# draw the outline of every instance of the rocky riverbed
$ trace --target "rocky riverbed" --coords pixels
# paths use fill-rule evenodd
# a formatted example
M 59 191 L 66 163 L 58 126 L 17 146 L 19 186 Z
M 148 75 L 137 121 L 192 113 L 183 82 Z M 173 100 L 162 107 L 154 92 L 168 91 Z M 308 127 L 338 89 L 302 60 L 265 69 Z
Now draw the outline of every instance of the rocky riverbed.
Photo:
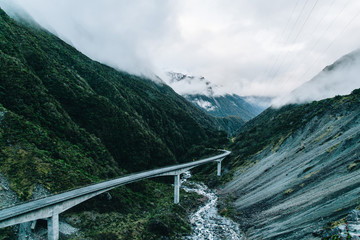
M 184 174 L 182 181 L 182 187 L 185 191 L 190 192 L 195 192 L 207 198 L 205 205 L 201 206 L 198 210 L 190 216 L 190 221 L 193 227 L 193 234 L 184 238 L 186 240 L 194 239 L 199 240 L 215 240 L 219 239 L 239 240 L 243 239 L 240 229 L 238 224 L 227 218 L 223 217 L 218 214 L 217 205 L 218 197 L 216 193 L 212 190 L 208 188 L 205 184 L 192 182 L 187 180 L 191 177 L 190 171 Z

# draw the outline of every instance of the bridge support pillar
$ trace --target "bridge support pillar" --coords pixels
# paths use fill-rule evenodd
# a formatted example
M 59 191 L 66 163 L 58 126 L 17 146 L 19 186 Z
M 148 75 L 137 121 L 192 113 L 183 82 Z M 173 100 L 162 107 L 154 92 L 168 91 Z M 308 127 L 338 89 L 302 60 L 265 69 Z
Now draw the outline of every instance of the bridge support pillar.
M 174 176 L 175 180 L 174 178 L 174 203 L 177 204 L 179 203 L 180 195 L 180 174 L 178 174 Z
M 217 161 L 217 176 L 221 176 L 221 161 Z
M 47 221 L 48 229 L 48 240 L 58 240 L 59 238 L 59 214 L 53 214 L 53 216 L 49 217 Z
M 30 225 L 31 227 L 31 222 L 23 222 L 25 223 L 21 223 L 19 226 L 18 239 L 16 240 L 24 240 L 28 239 L 30 234 L 31 234 L 31 230 Z

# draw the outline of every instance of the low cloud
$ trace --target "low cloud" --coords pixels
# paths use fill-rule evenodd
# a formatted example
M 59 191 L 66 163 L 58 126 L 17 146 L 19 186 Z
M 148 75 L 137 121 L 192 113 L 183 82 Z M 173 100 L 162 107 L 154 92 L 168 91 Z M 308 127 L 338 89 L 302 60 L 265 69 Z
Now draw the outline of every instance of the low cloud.
M 289 94 L 275 99 L 272 103 L 274 107 L 280 107 L 287 104 L 297 103 L 300 104 L 333 97 L 337 95 L 343 95 L 350 94 L 355 89 L 360 88 L 360 49 L 352 53 L 345 56 L 326 68 L 309 82 L 307 82 Z
M 219 88 L 217 94 L 233 93 L 245 96 L 278 96 L 290 92 L 321 71 L 323 67 L 339 58 L 345 53 L 359 47 L 360 33 L 360 20 L 351 21 L 360 8 L 360 0 L 340 1 L 318 1 L 258 0 L 254 1 L 242 0 L 132 0 L 108 0 L 104 1 L 92 0 L 0 0 L 0 6 L 18 4 L 41 25 L 54 33 L 93 59 L 130 73 L 152 77 L 156 75 L 162 77 L 164 72 L 169 71 L 183 72 L 205 77 Z M 191 93 L 192 89 L 185 85 L 179 87 L 179 91 Z

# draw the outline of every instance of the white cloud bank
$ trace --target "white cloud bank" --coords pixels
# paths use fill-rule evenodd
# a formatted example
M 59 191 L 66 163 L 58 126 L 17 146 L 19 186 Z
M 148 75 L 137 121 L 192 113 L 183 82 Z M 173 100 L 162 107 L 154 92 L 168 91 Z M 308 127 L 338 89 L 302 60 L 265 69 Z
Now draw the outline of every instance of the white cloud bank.
M 360 49 L 350 54 L 345 56 L 326 68 L 320 73 L 312 79 L 290 93 L 275 99 L 272 103 L 274 107 L 280 107 L 286 104 L 297 103 L 304 103 L 333 97 L 337 95 L 343 95 L 350 94 L 355 89 L 360 88 Z
M 0 6 L 7 4 L 19 4 L 39 23 L 65 40 L 87 55 L 96 60 L 131 73 L 150 76 L 154 73 L 160 76 L 166 71 L 186 72 L 198 76 L 204 76 L 215 85 L 220 86 L 218 94 L 231 93 L 247 96 L 278 96 L 290 92 L 308 80 L 326 66 L 348 52 L 359 47 L 360 39 L 360 20 L 357 16 L 360 8 L 360 0 L 319 0 L 299 1 L 277 0 L 195 0 L 65 0 L 0 0 Z

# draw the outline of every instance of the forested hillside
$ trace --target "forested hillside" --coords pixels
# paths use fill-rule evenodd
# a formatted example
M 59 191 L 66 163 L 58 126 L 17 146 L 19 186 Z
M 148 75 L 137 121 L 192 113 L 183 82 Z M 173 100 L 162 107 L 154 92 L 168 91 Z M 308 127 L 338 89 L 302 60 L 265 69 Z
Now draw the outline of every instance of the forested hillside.
M 220 147 L 227 143 L 226 133 L 221 130 L 227 128 L 227 120 L 208 116 L 160 81 L 154 81 L 117 70 L 90 59 L 57 37 L 38 26 L 23 21 L 16 22 L 0 9 L 0 184 L 0 197 L 6 197 L 13 191 L 22 201 L 37 197 L 35 193 L 40 186 L 50 193 L 54 193 L 138 171 L 190 160 L 194 157 L 199 157 L 205 147 Z M 114 218 L 122 218 L 116 223 L 130 225 L 125 232 L 117 231 L 118 225 L 108 228 L 102 225 L 97 229 L 89 229 L 84 221 L 79 226 L 89 236 L 98 236 L 101 231 L 120 238 L 137 231 L 137 238 L 147 238 L 164 232 L 155 232 L 158 224 L 169 224 L 165 233 L 168 237 L 176 233 L 190 231 L 184 208 L 171 206 L 172 190 L 170 185 L 150 182 L 145 182 L 134 186 L 120 188 L 112 192 L 112 200 L 104 202 L 100 196 L 101 205 L 96 204 L 97 200 L 85 204 L 82 210 L 86 209 L 87 204 L 95 204 L 91 209 L 102 212 L 97 215 L 99 225 L 106 223 L 105 219 L 113 219 L 101 213 L 110 211 Z M 0 208 L 16 203 L 13 197 L 14 202 L 1 201 Z M 131 224 L 138 221 L 142 221 L 141 226 Z M 156 188 L 157 193 L 148 194 Z M 9 180 L 9 189 L 4 187 Z M 173 223 L 179 223 L 176 227 L 171 227 Z M 128 219 L 126 214 L 133 214 Z

